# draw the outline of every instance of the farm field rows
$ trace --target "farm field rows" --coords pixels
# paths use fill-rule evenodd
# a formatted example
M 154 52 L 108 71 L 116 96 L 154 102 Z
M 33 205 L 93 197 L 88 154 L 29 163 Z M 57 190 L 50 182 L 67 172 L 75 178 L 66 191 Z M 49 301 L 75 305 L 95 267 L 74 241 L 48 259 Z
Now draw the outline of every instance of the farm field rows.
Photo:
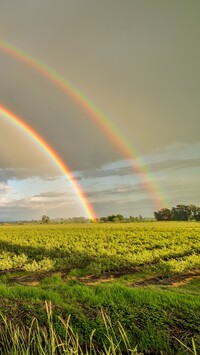
M 1 301 L 0 312 L 15 324 L 22 323 L 29 326 L 33 317 L 38 319 L 39 324 L 45 325 L 44 301 L 52 302 L 54 315 L 54 322 L 58 333 L 62 332 L 58 323 L 58 316 L 65 318 L 70 314 L 73 330 L 78 333 L 81 343 L 87 345 L 91 333 L 95 328 L 94 341 L 96 348 L 102 348 L 103 330 L 102 311 L 109 316 L 116 329 L 119 321 L 127 333 L 133 349 L 137 344 L 138 352 L 155 354 L 162 350 L 164 354 L 183 354 L 183 348 L 176 339 L 177 338 L 189 346 L 194 336 L 196 348 L 200 348 L 200 254 L 200 224 L 195 222 L 143 222 L 145 223 L 99 224 L 26 225 L 10 225 L 0 226 L 0 293 Z

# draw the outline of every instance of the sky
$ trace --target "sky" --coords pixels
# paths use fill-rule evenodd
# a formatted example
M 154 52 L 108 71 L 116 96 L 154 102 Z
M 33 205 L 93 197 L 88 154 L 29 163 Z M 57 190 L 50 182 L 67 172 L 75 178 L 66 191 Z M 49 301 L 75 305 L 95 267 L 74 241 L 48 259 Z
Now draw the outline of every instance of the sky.
M 125 216 L 144 216 L 153 217 L 153 212 L 162 207 L 171 207 L 182 203 L 200 205 L 200 119 L 199 115 L 200 109 L 200 43 L 199 0 L 46 0 L 0 0 L 0 40 L 39 61 L 51 69 L 70 84 L 90 101 L 112 129 L 112 134 L 95 121 L 88 112 L 52 82 L 29 66 L 0 49 L 0 103 L 22 119 L 43 137 L 69 167 L 98 217 L 121 213 Z M 0 221 L 40 219 L 44 213 L 51 218 L 81 216 L 88 217 L 87 212 L 68 177 L 62 172 L 49 155 L 23 131 L 0 112 Z

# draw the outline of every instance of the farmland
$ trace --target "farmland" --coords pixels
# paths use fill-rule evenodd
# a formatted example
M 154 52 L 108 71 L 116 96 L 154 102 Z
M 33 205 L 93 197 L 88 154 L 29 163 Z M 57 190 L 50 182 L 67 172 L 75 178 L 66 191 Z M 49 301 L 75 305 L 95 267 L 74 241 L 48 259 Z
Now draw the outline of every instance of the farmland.
M 115 329 L 118 329 L 119 322 L 127 334 L 132 350 L 136 345 L 139 353 L 148 353 L 179 354 L 183 354 L 183 347 L 176 338 L 191 348 L 191 339 L 194 338 L 196 347 L 200 348 L 200 255 L 200 224 L 196 222 L 148 222 L 144 223 L 129 223 L 38 225 L 10 225 L 0 226 L 0 276 L 1 314 L 14 324 L 23 324 L 28 327 L 35 316 L 40 326 L 45 326 L 46 318 L 44 302 L 51 302 L 53 309 L 53 322 L 58 334 L 62 337 L 62 332 L 58 318 L 66 319 L 71 314 L 71 324 L 75 333 L 79 334 L 80 343 L 84 346 L 88 344 L 91 333 L 95 329 L 93 338 L 96 348 L 101 349 L 105 331 L 102 313 L 108 316 Z

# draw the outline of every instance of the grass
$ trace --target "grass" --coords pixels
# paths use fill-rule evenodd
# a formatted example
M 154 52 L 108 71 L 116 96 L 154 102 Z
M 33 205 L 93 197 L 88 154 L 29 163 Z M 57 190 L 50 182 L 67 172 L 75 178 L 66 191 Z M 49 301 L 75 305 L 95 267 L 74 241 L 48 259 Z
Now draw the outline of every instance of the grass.
M 200 225 L 196 223 L 142 223 L 140 224 L 126 224 L 47 226 L 10 226 L 0 227 L 0 296 L 1 300 L 0 309 L 0 353 L 5 354 L 123 354 L 164 354 L 168 355 L 200 353 L 200 300 L 199 296 L 200 276 Z
M 88 342 L 83 345 L 81 344 L 78 333 L 73 330 L 70 323 L 70 316 L 65 320 L 58 316 L 60 331 L 63 335 L 58 335 L 58 331 L 54 322 L 51 302 L 49 303 L 45 302 L 46 318 L 46 325 L 42 327 L 39 324 L 37 318 L 33 318 L 29 327 L 20 324 L 16 325 L 0 314 L 1 329 L 0 338 L 0 354 L 9 355 L 51 355 L 68 354 L 95 355 L 99 354 L 104 355 L 121 355 L 126 354 L 139 355 L 144 353 L 138 352 L 137 346 L 132 346 L 127 333 L 121 323 L 119 322 L 114 326 L 110 318 L 103 311 L 101 314 L 104 338 L 98 348 L 95 341 L 94 343 L 95 332 L 94 328 L 88 338 Z M 192 346 L 188 346 L 176 338 L 178 344 L 180 345 L 180 349 L 176 352 L 177 354 L 188 353 L 197 355 L 197 351 L 194 339 L 192 337 Z M 152 328 L 151 325 L 147 336 L 147 342 L 153 335 L 155 344 L 159 341 L 160 333 L 155 340 L 155 334 L 151 334 Z M 153 353 L 156 353 L 164 354 L 162 351 Z M 148 329 L 148 325 L 144 332 L 145 334 Z
M 133 350 L 137 344 L 138 352 L 153 351 L 155 354 L 161 351 L 166 354 L 181 354 L 180 346 L 174 337 L 176 337 L 185 344 L 189 346 L 193 337 L 198 350 L 200 346 L 200 298 L 193 295 L 181 294 L 150 287 L 132 289 L 120 284 L 106 285 L 99 285 L 92 287 L 80 284 L 68 285 L 57 278 L 54 284 L 55 279 L 50 277 L 43 281 L 41 287 L 31 287 L 25 288 L 21 286 L 17 286 L 9 288 L 4 286 L 0 287 L 0 294 L 3 301 L 1 305 L 1 313 L 5 315 L 15 324 L 22 322 L 30 327 L 33 315 L 37 318 L 38 325 L 41 327 L 49 325 L 45 317 L 44 300 L 51 301 L 54 314 L 53 319 L 53 323 L 59 338 L 63 335 L 60 325 L 59 318 L 68 319 L 70 314 L 71 320 L 71 325 L 75 334 L 78 334 L 80 347 L 87 346 L 91 335 L 94 330 L 93 340 L 96 347 L 102 349 L 103 345 L 102 338 L 105 343 L 105 329 L 102 317 L 102 311 L 108 316 L 117 335 L 120 336 L 118 327 L 120 323 L 126 333 Z

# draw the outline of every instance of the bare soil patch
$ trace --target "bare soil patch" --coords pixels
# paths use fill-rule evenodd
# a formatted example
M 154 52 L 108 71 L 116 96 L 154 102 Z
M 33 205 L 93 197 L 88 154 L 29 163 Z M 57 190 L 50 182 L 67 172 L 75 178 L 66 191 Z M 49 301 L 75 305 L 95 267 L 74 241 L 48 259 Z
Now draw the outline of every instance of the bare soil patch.
M 165 276 L 159 275 L 161 276 L 154 277 L 141 281 L 135 283 L 131 286 L 137 287 L 140 287 L 152 285 L 167 285 L 173 287 L 178 287 L 183 285 L 186 284 L 191 281 L 195 278 L 199 278 L 200 276 L 200 269 L 196 269 L 196 270 L 189 271 L 185 273 L 172 275 L 170 276 Z
M 191 270 L 184 273 L 176 274 L 168 276 L 160 275 L 151 277 L 144 280 L 139 281 L 132 283 L 126 284 L 130 287 L 141 287 L 158 285 L 163 286 L 177 287 L 181 286 L 190 282 L 194 279 L 200 277 L 200 268 L 195 270 Z M 106 272 L 100 276 L 94 275 L 90 275 L 82 277 L 74 278 L 85 284 L 90 286 L 102 283 L 106 283 L 116 279 L 122 276 L 134 275 L 142 270 L 142 266 L 138 266 L 133 268 L 124 270 L 110 272 Z M 38 286 L 44 278 L 54 275 L 58 275 L 62 277 L 60 278 L 66 279 L 69 271 L 65 271 L 60 272 L 56 271 L 54 272 L 36 272 L 29 275 L 19 275 L 9 278 L 9 283 L 17 283 L 22 285 L 33 286 Z M 14 271 L 19 271 L 18 269 Z

